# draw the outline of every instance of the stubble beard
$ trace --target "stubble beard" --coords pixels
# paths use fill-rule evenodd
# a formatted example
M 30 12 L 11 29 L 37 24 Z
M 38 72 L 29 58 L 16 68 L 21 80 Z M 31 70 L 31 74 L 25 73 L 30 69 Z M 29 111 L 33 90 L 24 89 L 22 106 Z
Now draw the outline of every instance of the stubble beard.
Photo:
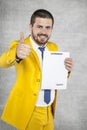
M 33 39 L 38 45 L 43 46 L 47 43 L 49 39 L 48 35 L 44 34 L 37 34 L 37 35 L 36 37 L 32 31 L 32 37 Z M 43 41 L 45 40 L 39 40 L 39 38 L 37 37 L 42 36 L 40 35 L 47 37 L 47 40 Z

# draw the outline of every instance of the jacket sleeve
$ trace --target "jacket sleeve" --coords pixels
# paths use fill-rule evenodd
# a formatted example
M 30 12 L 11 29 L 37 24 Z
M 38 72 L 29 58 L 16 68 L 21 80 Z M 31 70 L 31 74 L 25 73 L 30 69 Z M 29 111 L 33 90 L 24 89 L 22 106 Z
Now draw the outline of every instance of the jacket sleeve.
M 72 71 L 68 72 L 67 78 L 70 78 L 72 72 L 70 72 Z
M 15 64 L 16 60 L 16 49 L 18 42 L 19 41 L 15 41 L 11 43 L 9 49 L 0 56 L 0 67 L 5 68 L 7 68 Z

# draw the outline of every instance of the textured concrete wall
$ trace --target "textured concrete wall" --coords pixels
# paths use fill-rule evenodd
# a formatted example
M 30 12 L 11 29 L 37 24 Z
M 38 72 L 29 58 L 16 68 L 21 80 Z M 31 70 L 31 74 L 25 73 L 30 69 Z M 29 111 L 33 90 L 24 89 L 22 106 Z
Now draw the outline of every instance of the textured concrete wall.
M 67 90 L 63 90 L 58 93 L 57 107 L 55 121 L 55 130 L 86 130 L 87 128 L 87 99 L 87 72 L 86 74 L 87 68 L 87 57 L 86 59 L 87 51 L 87 0 L 42 0 L 44 1 L 38 0 L 7 0 L 0 0 L 0 55 L 6 50 L 7 50 L 9 45 L 11 41 L 15 39 L 19 39 L 19 35 L 22 30 L 25 34 L 25 36 L 28 36 L 29 32 L 28 28 L 30 17 L 33 11 L 39 8 L 42 8 L 47 9 L 52 12 L 55 18 L 55 23 L 53 33 L 51 39 L 51 40 L 55 42 L 59 45 L 60 51 L 69 51 L 74 62 L 73 72 L 71 77 L 68 81 L 68 85 Z M 6 69 L 1 69 L 0 67 L 0 116 L 1 114 L 4 106 L 13 84 L 14 84 L 15 80 L 15 72 L 14 67 L 13 67 Z M 7 124 L 1 121 L 0 122 L 0 130 L 14 130 L 16 129 Z

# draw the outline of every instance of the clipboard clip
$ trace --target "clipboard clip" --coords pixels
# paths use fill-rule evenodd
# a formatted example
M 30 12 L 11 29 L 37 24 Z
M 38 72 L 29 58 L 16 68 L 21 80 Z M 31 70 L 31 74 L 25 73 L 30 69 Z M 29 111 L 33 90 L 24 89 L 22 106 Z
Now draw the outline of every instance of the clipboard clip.
M 50 54 L 53 55 L 63 55 L 63 53 L 59 53 L 58 51 L 58 53 L 54 52 Z

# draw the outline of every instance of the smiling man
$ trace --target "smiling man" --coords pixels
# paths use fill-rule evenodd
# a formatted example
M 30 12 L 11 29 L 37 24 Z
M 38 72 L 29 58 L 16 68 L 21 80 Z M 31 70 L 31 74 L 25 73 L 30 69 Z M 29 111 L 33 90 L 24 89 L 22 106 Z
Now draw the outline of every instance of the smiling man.
M 14 126 L 19 130 L 54 130 L 54 116 L 56 100 L 57 92 L 56 90 L 42 90 L 41 87 L 41 82 L 43 78 L 42 75 L 42 63 L 44 59 L 44 51 L 58 51 L 58 46 L 52 42 L 48 41 L 51 35 L 53 28 L 54 23 L 54 19 L 51 13 L 46 10 L 42 9 L 38 9 L 40 10 L 37 10 L 32 14 L 29 26 L 31 33 L 28 37 L 24 39 L 24 35 L 22 32 L 20 35 L 20 40 L 12 42 L 9 49 L 5 52 L 4 52 L 0 58 L 0 67 L 2 67 L 6 68 L 11 66 L 14 65 L 16 69 L 16 72 L 17 76 L 16 81 L 13 87 L 8 99 L 4 110 L 1 119 Z M 64 62 L 65 66 L 65 67 L 68 71 L 67 77 L 69 74 L 72 70 L 72 59 L 70 58 L 66 58 Z

